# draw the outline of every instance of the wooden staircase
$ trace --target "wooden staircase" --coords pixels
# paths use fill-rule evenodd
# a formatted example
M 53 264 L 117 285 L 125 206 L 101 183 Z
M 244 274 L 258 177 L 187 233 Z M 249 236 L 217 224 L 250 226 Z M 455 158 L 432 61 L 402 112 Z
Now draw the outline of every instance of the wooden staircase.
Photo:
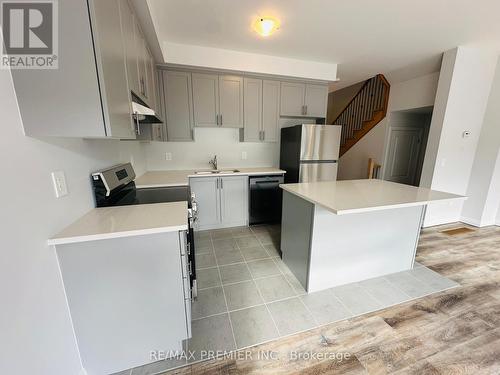
M 390 84 L 382 74 L 378 74 L 365 82 L 358 92 L 334 121 L 332 124 L 342 126 L 341 142 L 340 147 L 340 157 L 344 154 L 381 121 L 386 116 L 390 89 Z

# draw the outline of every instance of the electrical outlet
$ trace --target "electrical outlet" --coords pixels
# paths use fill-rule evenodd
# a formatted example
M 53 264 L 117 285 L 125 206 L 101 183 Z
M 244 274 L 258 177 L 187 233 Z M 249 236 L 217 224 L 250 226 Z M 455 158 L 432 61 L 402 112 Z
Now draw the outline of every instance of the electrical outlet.
M 243 160 L 247 160 L 247 153 L 246 151 L 242 151 L 241 155 L 241 159 Z
M 66 182 L 65 175 L 63 171 L 56 171 L 51 174 L 54 187 L 55 191 L 56 198 L 59 198 L 67 195 L 68 194 L 68 190 Z
M 168 152 L 166 152 L 165 155 L 165 160 L 170 161 L 172 160 L 172 153 Z

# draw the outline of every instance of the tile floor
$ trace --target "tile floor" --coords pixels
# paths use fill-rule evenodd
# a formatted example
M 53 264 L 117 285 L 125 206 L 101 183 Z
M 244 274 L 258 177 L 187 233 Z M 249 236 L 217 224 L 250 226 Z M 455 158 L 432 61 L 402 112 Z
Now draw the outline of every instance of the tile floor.
M 440 291 L 458 286 L 458 284 L 417 263 L 414 269 L 308 294 L 280 258 L 278 252 L 280 233 L 280 226 L 256 226 L 196 232 L 196 262 L 199 296 L 192 306 L 192 338 L 186 342 L 187 349 L 196 353 L 190 362 L 200 360 L 200 351 L 230 351 L 251 346 L 319 326 L 381 309 Z M 133 369 L 129 375 L 149 375 L 186 364 L 187 361 L 173 360 L 159 362 Z

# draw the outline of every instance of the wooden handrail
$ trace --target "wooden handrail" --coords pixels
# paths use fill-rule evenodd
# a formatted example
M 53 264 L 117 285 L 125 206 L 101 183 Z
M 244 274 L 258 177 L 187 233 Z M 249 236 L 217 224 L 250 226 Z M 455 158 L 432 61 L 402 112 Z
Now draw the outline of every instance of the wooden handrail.
M 341 113 L 336 118 L 332 124 L 341 125 L 342 129 L 340 155 L 341 156 L 355 144 L 386 116 L 388 106 L 390 87 L 389 83 L 382 73 L 377 75 L 365 81 L 356 94 L 349 102 Z
M 348 103 L 339 114 L 333 121 L 332 124 L 334 124 L 343 113 L 350 105 L 359 94 L 366 86 L 369 83 L 370 79 L 367 79 L 353 97 L 351 99 Z

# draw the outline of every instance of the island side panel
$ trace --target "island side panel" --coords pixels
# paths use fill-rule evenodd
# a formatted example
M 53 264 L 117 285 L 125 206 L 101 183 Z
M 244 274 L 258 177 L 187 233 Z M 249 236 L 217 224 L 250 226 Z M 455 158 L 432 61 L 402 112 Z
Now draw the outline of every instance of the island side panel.
M 181 340 L 187 337 L 180 256 L 180 245 L 178 232 L 167 233 L 58 245 L 56 249 L 72 321 L 83 365 L 89 374 L 108 374 L 152 362 L 150 352 L 156 350 L 182 350 Z
M 416 249 L 420 232 L 423 212 L 425 206 L 408 207 L 341 215 L 334 214 L 320 206 L 316 206 L 314 218 L 308 286 L 308 293 L 336 286 L 410 269 L 413 267 Z
M 283 195 L 282 227 L 281 229 L 281 249 L 284 262 L 303 286 L 306 290 L 309 270 L 310 250 L 314 213 L 314 204 L 313 204 L 284 190 Z

